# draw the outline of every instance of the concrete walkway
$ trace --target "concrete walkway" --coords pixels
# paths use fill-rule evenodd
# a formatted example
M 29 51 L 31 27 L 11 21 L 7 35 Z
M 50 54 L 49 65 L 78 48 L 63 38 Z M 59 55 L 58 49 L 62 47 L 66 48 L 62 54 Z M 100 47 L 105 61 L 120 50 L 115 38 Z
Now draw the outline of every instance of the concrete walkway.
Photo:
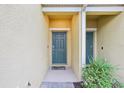
M 66 68 L 66 70 L 53 70 L 49 69 L 45 78 L 44 79 L 44 80 L 41 86 L 39 87 L 46 88 L 74 88 L 73 82 L 78 82 L 78 80 L 75 75 L 71 69 L 72 68 Z
M 53 70 L 49 69 L 45 78 L 44 77 L 44 82 L 77 82 L 78 81 L 74 73 L 71 68 L 66 68 L 66 70 Z

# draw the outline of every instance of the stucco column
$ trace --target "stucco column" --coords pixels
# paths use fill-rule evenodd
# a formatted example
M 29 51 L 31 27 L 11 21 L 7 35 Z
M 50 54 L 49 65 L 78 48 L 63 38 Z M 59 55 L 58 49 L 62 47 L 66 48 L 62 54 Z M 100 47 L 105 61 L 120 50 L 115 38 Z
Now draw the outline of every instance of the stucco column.
M 81 57 L 82 55 L 81 59 L 82 67 L 85 65 L 86 61 L 86 12 L 85 11 L 81 11 L 81 36 L 82 34 L 81 39 Z

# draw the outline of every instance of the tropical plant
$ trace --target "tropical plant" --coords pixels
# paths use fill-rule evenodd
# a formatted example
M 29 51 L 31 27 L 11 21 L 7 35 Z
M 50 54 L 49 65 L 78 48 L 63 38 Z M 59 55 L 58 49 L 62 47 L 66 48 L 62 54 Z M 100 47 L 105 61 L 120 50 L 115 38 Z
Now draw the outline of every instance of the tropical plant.
M 114 75 L 114 71 L 115 71 L 113 66 L 108 62 L 103 59 L 99 58 L 95 58 L 97 59 L 92 59 L 88 60 L 90 61 L 90 64 L 88 64 L 82 69 L 82 73 L 83 83 L 81 83 L 82 87 L 89 88 L 108 88 L 117 87 L 121 87 L 121 84 L 115 79 L 113 73 Z

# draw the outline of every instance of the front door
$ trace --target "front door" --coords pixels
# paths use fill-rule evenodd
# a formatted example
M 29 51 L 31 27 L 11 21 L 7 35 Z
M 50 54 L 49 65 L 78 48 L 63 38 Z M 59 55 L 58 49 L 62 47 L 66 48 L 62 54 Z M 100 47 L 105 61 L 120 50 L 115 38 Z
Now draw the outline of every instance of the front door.
M 86 64 L 89 64 L 89 59 L 93 57 L 93 32 L 86 32 Z
M 52 32 L 52 64 L 66 64 L 67 63 L 66 50 L 66 32 Z

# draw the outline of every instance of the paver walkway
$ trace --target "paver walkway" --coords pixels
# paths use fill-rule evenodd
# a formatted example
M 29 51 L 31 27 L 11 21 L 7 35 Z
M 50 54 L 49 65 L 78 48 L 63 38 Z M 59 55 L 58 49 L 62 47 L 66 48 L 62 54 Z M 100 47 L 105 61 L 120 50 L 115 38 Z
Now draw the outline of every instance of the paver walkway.
M 44 88 L 74 88 L 74 86 L 72 82 L 43 82 L 41 86 L 39 87 Z

